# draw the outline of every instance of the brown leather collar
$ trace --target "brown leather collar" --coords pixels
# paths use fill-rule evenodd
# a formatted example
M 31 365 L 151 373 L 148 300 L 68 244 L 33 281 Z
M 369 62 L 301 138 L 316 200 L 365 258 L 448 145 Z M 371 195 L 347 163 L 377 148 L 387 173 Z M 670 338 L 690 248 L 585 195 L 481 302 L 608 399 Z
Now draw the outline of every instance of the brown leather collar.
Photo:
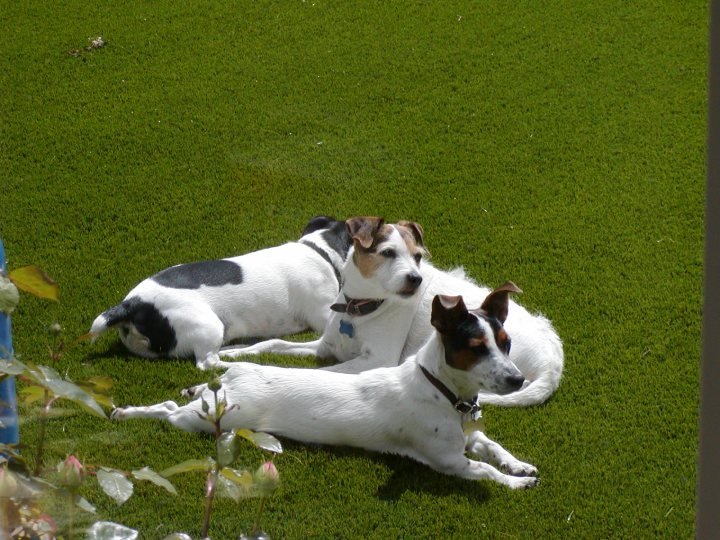
M 373 312 L 378 309 L 385 300 L 356 299 L 352 299 L 346 296 L 345 295 L 346 303 L 345 304 L 339 303 L 332 304 L 329 309 L 340 313 L 344 313 L 351 316 L 359 316 L 366 315 Z
M 433 375 L 424 367 L 422 365 L 418 364 L 422 372 L 429 381 L 431 383 L 446 397 L 457 411 L 462 414 L 475 413 L 480 409 L 476 396 L 470 400 L 462 400 L 452 392 L 449 388 Z

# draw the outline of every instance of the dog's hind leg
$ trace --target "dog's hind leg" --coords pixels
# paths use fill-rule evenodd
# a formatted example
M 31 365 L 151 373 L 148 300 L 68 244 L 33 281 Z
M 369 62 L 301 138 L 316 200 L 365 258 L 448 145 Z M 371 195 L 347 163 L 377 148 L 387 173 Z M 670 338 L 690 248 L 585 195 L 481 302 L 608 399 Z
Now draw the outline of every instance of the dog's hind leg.
M 511 454 L 499 444 L 491 440 L 483 433 L 479 431 L 471 432 L 467 437 L 466 450 L 467 451 L 480 457 L 484 460 L 495 464 L 503 471 L 513 476 L 528 477 L 536 476 L 538 472 L 536 467 L 530 464 L 520 461 Z
M 231 357 L 238 357 L 248 355 L 255 355 L 263 353 L 272 353 L 297 356 L 316 356 L 321 346 L 322 340 L 318 339 L 314 341 L 306 342 L 293 342 L 280 339 L 271 339 L 247 346 L 233 346 L 220 349 L 220 356 Z

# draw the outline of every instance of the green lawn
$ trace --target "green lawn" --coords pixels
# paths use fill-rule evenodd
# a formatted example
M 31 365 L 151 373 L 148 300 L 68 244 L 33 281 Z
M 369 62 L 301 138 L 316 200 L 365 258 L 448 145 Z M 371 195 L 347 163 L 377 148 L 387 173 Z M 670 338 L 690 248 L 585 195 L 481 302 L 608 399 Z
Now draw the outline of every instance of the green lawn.
M 15 350 L 24 359 L 47 364 L 48 324 L 60 320 L 68 340 L 87 331 L 95 315 L 119 301 L 140 279 L 172 264 L 233 255 L 295 239 L 311 215 L 378 215 L 421 222 L 436 266 L 462 265 L 480 282 L 494 286 L 510 278 L 526 292 L 518 300 L 552 320 L 565 343 L 566 369 L 559 392 L 545 405 L 528 409 L 486 409 L 487 432 L 517 456 L 539 466 L 541 486 L 524 492 L 442 476 L 408 460 L 351 450 L 301 446 L 285 440 L 286 452 L 276 459 L 284 485 L 269 502 L 262 525 L 272 538 L 692 538 L 694 530 L 703 249 L 708 11 L 706 1 L 330 2 L 323 0 L 169 2 L 30 2 L 0 3 L 0 230 L 11 268 L 38 263 L 61 284 L 62 302 L 53 305 L 25 295 L 13 318 Z M 156 470 L 212 452 L 213 440 L 154 421 L 115 423 L 78 414 L 51 421 L 51 463 L 73 452 L 86 462 L 128 469 L 147 465 Z M 114 335 L 68 349 L 56 368 L 76 380 L 102 374 L 113 377 L 117 404 L 147 404 L 176 397 L 180 388 L 209 378 L 188 361 L 151 361 L 128 356 Z M 178 498 L 143 484 L 121 508 L 96 490 L 87 492 L 101 516 L 142 530 L 141 538 L 158 539 L 180 529 L 198 538 L 203 510 L 203 478 L 201 474 L 177 477 Z M 256 503 L 218 500 L 212 517 L 211 538 L 232 539 L 251 525 Z M 21 429 L 22 441 L 35 444 L 38 425 L 28 416 Z M 249 448 L 242 460 L 254 468 L 265 456 Z M 106 38 L 106 47 L 86 52 L 89 36 Z M 312 361 L 264 357 L 264 362 L 312 365 Z

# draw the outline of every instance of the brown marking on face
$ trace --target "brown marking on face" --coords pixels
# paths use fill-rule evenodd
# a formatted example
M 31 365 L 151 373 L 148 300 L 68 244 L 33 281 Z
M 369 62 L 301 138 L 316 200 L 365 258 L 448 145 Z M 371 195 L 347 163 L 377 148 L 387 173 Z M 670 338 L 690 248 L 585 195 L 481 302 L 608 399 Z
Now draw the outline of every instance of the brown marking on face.
M 393 232 L 393 227 L 388 224 L 383 224 L 377 230 L 372 238 L 372 242 L 367 248 L 355 241 L 355 250 L 353 256 L 353 261 L 364 278 L 370 278 L 386 259 L 377 253 L 377 246 L 381 243 L 386 241 Z
M 456 369 L 467 371 L 471 370 L 480 360 L 478 353 L 470 349 L 478 347 L 483 345 L 487 346 L 487 337 L 471 337 L 467 342 L 466 346 L 457 347 L 450 343 L 450 339 L 443 337 L 443 343 L 446 353 L 446 362 L 452 367 Z
M 420 257 L 428 255 L 428 250 L 425 248 L 423 240 L 423 231 L 419 224 L 407 221 L 400 221 L 396 226 L 397 229 L 405 243 L 408 249 L 408 252 L 414 257 L 420 254 Z M 418 258 L 417 262 L 420 262 Z
M 470 371 L 478 361 L 478 356 L 470 350 L 466 348 L 462 348 L 452 351 L 446 350 L 446 361 L 449 366 L 456 369 L 466 371 Z
M 504 351 L 506 350 L 506 346 L 510 339 L 506 331 L 501 327 L 498 331 L 495 336 L 496 342 L 499 348 Z

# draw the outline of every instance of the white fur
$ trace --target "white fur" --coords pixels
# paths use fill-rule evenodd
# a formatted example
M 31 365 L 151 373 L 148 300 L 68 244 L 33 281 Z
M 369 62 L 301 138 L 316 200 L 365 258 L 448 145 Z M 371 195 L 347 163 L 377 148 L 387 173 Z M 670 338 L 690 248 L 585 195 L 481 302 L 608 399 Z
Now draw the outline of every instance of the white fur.
M 434 332 L 428 342 L 402 365 L 365 371 L 359 374 L 337 373 L 323 370 L 286 368 L 235 362 L 222 376 L 219 396 L 225 398 L 228 406 L 222 420 L 222 429 L 247 428 L 310 443 L 353 446 L 371 450 L 408 456 L 440 472 L 473 480 L 490 479 L 512 488 L 530 487 L 537 484 L 537 468 L 514 458 L 510 453 L 478 431 L 465 434 L 461 425 L 461 416 L 422 373 L 418 365 L 422 365 L 462 399 L 469 399 L 482 387 L 505 389 L 505 374 L 518 372 L 491 339 L 492 353 L 465 372 L 447 365 L 440 335 Z M 201 400 L 197 399 L 181 407 L 170 401 L 147 407 L 124 407 L 113 412 L 113 419 L 154 418 L 167 420 L 179 428 L 189 431 L 212 431 L 213 425 L 201 418 Z M 215 399 L 206 384 L 192 389 L 195 397 L 201 396 L 213 408 Z M 466 451 L 502 467 L 504 473 L 489 464 L 465 457 Z M 493 336 L 489 326 L 486 333 Z
M 140 283 L 127 294 L 126 299 L 136 297 L 153 305 L 172 325 L 177 343 L 173 350 L 165 351 L 163 356 L 179 357 L 194 356 L 199 368 L 219 362 L 218 352 L 221 346 L 239 338 L 280 336 L 298 332 L 310 328 L 316 331 L 323 329 L 330 315 L 329 306 L 337 295 L 339 286 L 334 268 L 341 268 L 344 262 L 341 256 L 327 245 L 323 238 L 322 229 L 303 236 L 300 242 L 292 242 L 226 259 L 241 266 L 243 274 L 242 283 L 235 285 L 205 286 L 195 289 L 167 287 L 149 278 Z M 121 323 L 128 335 L 121 334 L 121 339 L 128 349 L 136 354 L 147 357 L 159 356 L 149 346 L 149 340 L 137 330 L 132 323 Z M 95 338 L 109 328 L 107 314 L 103 313 L 96 318 L 89 333 Z M 301 242 L 310 241 L 330 257 L 332 266 L 317 252 Z
M 336 302 L 343 302 L 345 294 L 354 298 L 384 299 L 383 304 L 375 311 L 367 315 L 351 317 L 333 311 L 320 338 L 312 342 L 298 343 L 273 339 L 246 347 L 232 347 L 221 349 L 220 356 L 236 357 L 267 352 L 294 355 L 314 355 L 321 358 L 335 358 L 339 363 L 324 369 L 354 374 L 369 369 L 396 365 L 416 353 L 431 334 L 430 313 L 432 299 L 436 294 L 462 295 L 469 309 L 478 308 L 489 293 L 489 289 L 476 284 L 460 269 L 442 271 L 423 259 L 418 268 L 423 280 L 418 292 L 409 298 L 398 295 L 403 279 L 415 262 L 405 243 L 397 232 L 389 237 L 387 244 L 378 246 L 378 252 L 387 247 L 394 249 L 399 255 L 381 266 L 372 276 L 363 277 L 355 261 L 355 247 L 350 248 L 343 271 L 344 284 Z M 502 406 L 524 406 L 542 403 L 557 389 L 561 378 L 564 360 L 562 343 L 549 320 L 540 315 L 532 314 L 519 304 L 511 300 L 505 327 L 512 340 L 510 358 L 520 370 L 528 382 L 521 390 L 506 395 L 480 390 L 480 403 Z M 354 337 L 339 332 L 341 320 L 350 321 L 354 327 Z M 229 367 L 232 363 L 216 362 L 215 367 Z

